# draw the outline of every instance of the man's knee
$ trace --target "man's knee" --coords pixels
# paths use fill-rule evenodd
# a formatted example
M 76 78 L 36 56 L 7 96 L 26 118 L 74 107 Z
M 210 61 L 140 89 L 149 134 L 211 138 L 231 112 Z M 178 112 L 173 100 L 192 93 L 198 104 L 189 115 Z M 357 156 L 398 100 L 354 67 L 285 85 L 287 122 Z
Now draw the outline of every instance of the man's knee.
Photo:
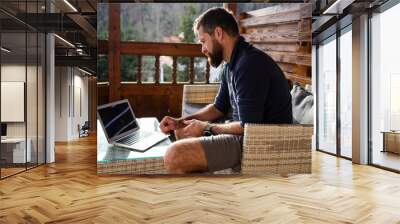
M 202 151 L 201 147 L 197 145 L 194 139 L 187 139 L 185 140 L 181 140 L 176 142 L 169 146 L 166 153 L 164 157 L 164 163 L 165 167 L 169 173 L 174 173 L 178 174 L 187 173 L 195 171 L 200 171 L 206 169 L 207 163 L 203 152 Z
M 164 157 L 164 164 L 166 169 L 171 173 L 182 173 L 182 161 L 183 161 L 182 157 L 184 156 L 182 152 L 183 151 L 183 147 L 177 142 L 176 142 L 171 145 L 168 148 Z

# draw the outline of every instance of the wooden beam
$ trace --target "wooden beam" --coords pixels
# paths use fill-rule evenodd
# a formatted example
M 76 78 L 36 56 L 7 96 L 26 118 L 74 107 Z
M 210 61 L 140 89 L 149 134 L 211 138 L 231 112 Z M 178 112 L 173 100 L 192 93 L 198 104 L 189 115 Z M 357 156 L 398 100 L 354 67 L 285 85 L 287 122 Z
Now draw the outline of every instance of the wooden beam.
M 274 51 L 291 52 L 295 52 L 299 51 L 299 47 L 297 44 L 291 43 L 278 43 L 280 44 L 272 43 L 254 43 L 254 46 L 261 50 L 266 52 L 269 51 Z
M 309 84 L 311 84 L 311 78 L 308 78 L 297 75 L 298 74 L 284 72 L 287 79 L 289 79 L 294 82 L 297 82 L 304 86 L 304 85 Z
M 242 34 L 243 38 L 244 36 L 247 41 L 254 43 L 295 43 L 299 42 L 299 33 L 296 31 L 292 31 L 294 32 L 280 33 L 267 32 L 265 33 L 256 33 Z
M 138 42 L 121 42 L 121 54 L 134 55 L 143 55 L 154 56 L 158 55 L 165 56 L 177 56 L 198 57 L 206 57 L 201 51 L 201 44 L 172 43 L 160 43 Z
M 121 80 L 120 73 L 120 18 L 120 4 L 109 4 L 109 30 L 108 53 L 108 59 L 109 65 L 108 63 L 109 73 L 109 101 L 111 102 L 120 99 L 120 89 L 121 85 L 120 80 Z
M 311 66 L 311 55 L 309 54 L 296 53 L 288 52 L 266 52 L 277 62 L 291 63 L 300 65 Z
M 293 10 L 295 11 L 290 11 L 281 13 L 277 13 L 268 15 L 247 18 L 240 21 L 240 25 L 243 27 L 247 27 L 264 26 L 268 24 L 289 23 L 299 21 L 304 17 L 305 13 L 300 10 Z M 311 11 L 310 14 L 311 16 Z
M 140 42 L 120 42 L 121 49 L 120 50 L 121 54 L 132 55 L 154 56 L 158 55 L 163 56 L 167 56 L 178 57 L 176 56 L 185 57 L 206 57 L 201 51 L 201 44 L 173 43 L 162 43 Z M 110 41 L 104 40 L 98 40 L 98 54 L 106 54 L 108 51 L 108 42 Z

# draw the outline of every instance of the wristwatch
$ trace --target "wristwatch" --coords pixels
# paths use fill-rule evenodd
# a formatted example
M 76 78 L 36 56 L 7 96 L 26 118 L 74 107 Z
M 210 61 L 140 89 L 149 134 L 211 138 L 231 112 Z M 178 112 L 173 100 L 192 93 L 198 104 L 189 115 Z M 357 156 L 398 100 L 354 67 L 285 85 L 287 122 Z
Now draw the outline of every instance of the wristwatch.
M 211 123 L 207 123 L 207 126 L 204 128 L 203 133 L 204 136 L 210 136 L 214 135 L 214 132 L 212 131 L 212 127 L 216 126 L 215 125 Z

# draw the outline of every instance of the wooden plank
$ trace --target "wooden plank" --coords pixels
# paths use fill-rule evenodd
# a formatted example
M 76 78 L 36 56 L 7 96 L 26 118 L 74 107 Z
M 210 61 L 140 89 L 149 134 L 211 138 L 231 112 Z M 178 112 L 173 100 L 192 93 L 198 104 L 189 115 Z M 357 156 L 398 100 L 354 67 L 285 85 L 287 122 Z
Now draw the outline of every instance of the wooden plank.
M 280 24 L 270 24 L 260 27 L 252 27 L 246 28 L 244 33 L 248 34 L 255 33 L 265 33 L 276 32 L 280 33 L 295 32 L 299 32 L 299 22 L 296 21 L 292 23 Z
M 302 42 L 310 42 L 312 41 L 311 28 L 311 19 L 303 19 L 298 23 L 299 41 Z
M 306 78 L 298 75 L 294 73 L 288 73 L 286 72 L 284 73 L 286 78 L 294 82 L 297 82 L 304 86 L 304 85 L 309 84 L 311 84 L 311 78 Z
M 268 51 L 270 52 L 266 52 L 277 62 L 294 63 L 300 65 L 312 66 L 311 65 L 311 55 L 309 54 L 296 53 L 288 52 L 282 52 Z
M 298 21 L 300 21 L 302 13 L 298 10 L 294 10 L 296 11 L 292 11 L 280 13 L 256 17 L 252 17 L 244 19 L 240 21 L 240 26 L 248 28 L 249 27 L 265 26 L 265 25 L 269 24 L 290 23 Z
M 254 43 L 296 43 L 300 41 L 299 38 L 299 34 L 296 30 L 291 32 L 284 33 L 270 32 L 255 32 L 247 34 L 242 34 L 243 38 L 244 36 L 247 41 Z
M 120 4 L 110 4 L 109 9 L 109 27 L 108 56 L 109 68 L 108 66 L 109 72 L 109 101 L 114 101 L 120 99 L 120 85 L 121 87 L 120 80 L 121 80 L 120 73 Z
M 302 19 L 309 18 L 311 19 L 312 17 L 312 5 L 311 3 L 307 3 L 302 5 L 300 10 L 301 14 L 301 16 L 300 16 Z
M 259 49 L 265 52 L 272 51 L 291 52 L 296 52 L 299 50 L 299 46 L 297 44 L 293 43 L 281 43 L 277 44 L 271 43 L 254 43 L 253 45 Z
M 245 12 L 241 13 L 240 16 L 243 17 L 258 17 L 275 14 L 288 12 L 295 11 L 304 11 L 303 19 L 304 18 L 311 18 L 312 16 L 312 4 L 310 3 L 295 3 L 297 4 L 289 3 L 283 3 L 276 6 L 263 8 L 261 9 Z
M 284 63 L 278 62 L 279 67 L 283 70 L 282 71 L 290 73 L 294 73 L 300 76 L 307 78 L 311 77 L 311 67 L 309 66 L 299 65 L 291 63 Z
M 154 56 L 158 55 L 165 56 L 178 56 L 199 57 L 206 57 L 201 51 L 201 44 L 173 43 L 160 43 L 138 42 L 121 42 L 121 54 L 134 55 L 139 55 Z
M 312 21 L 309 17 L 308 19 L 302 19 L 298 24 L 298 31 L 302 33 L 302 32 L 307 33 L 307 32 L 311 32 L 312 26 Z
M 272 7 L 268 7 L 256 10 L 245 12 L 240 15 L 245 14 L 245 16 L 250 17 L 257 17 L 274 14 L 279 13 L 288 12 L 296 10 L 300 10 L 303 4 L 301 3 L 297 4 L 289 3 L 285 3 Z

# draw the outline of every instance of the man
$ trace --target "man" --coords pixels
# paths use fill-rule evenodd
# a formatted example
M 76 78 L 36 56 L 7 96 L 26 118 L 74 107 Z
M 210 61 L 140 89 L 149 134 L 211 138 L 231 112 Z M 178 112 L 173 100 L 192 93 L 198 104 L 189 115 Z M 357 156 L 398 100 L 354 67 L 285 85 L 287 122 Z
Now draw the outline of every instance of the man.
M 233 16 L 223 8 L 212 8 L 205 12 L 196 19 L 193 28 L 202 46 L 202 51 L 208 58 L 210 64 L 216 68 L 225 60 L 219 92 L 214 103 L 209 105 L 190 116 L 182 118 L 163 117 L 159 128 L 165 133 L 174 130 L 177 137 L 181 139 L 170 146 L 164 158 L 165 167 L 171 173 L 179 174 L 192 172 L 215 171 L 230 168 L 240 168 L 242 149 L 242 141 L 245 123 L 292 123 L 291 96 L 287 81 L 277 64 L 266 54 L 250 45 L 240 36 L 237 23 Z M 224 116 L 231 108 L 233 121 L 229 123 L 219 124 L 208 123 Z M 212 136 L 202 136 L 209 132 Z

